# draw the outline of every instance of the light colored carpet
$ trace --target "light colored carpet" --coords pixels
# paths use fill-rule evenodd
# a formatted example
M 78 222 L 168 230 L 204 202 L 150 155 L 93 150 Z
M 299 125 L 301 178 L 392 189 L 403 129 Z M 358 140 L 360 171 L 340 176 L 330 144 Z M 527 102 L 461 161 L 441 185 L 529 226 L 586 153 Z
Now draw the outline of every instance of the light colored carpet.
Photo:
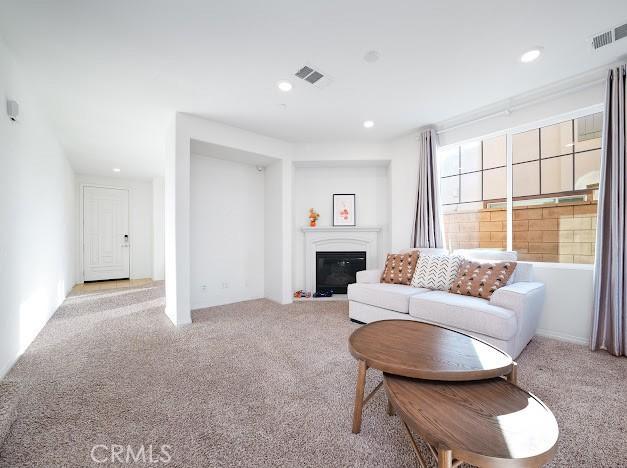
M 17 417 L 17 409 L 21 393 L 20 390 L 19 385 L 15 382 L 5 379 L 0 381 L 0 448 L 2 445 L 10 430 L 11 426 Z
M 397 418 L 386 415 L 384 393 L 379 392 L 365 410 L 362 434 L 350 434 L 356 364 L 347 349 L 347 337 L 358 326 L 348 321 L 346 302 L 302 302 L 282 307 L 263 299 L 195 312 L 193 325 L 176 330 L 163 313 L 163 284 L 153 284 L 135 289 L 69 297 L 6 378 L 20 382 L 22 393 L 17 417 L 0 452 L 0 466 L 107 466 L 91 462 L 90 451 L 94 444 L 173 446 L 173 460 L 166 466 L 187 467 L 232 466 L 378 466 L 415 466 L 415 459 Z M 537 338 L 520 357 L 520 384 L 543 399 L 556 415 L 561 431 L 559 450 L 552 466 L 577 467 L 606 467 L 627 466 L 627 360 L 590 352 L 585 347 Z M 378 383 L 381 374 L 369 372 L 369 389 Z

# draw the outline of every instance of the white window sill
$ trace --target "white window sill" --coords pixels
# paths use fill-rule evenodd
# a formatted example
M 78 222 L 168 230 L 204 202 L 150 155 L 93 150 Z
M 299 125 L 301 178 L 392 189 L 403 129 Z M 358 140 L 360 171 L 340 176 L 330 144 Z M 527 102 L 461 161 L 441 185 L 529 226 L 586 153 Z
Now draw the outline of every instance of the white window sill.
M 533 265 L 534 268 L 543 269 L 555 269 L 574 270 L 589 271 L 593 271 L 595 265 L 591 264 L 585 264 L 563 263 L 539 262 L 526 262 L 522 261 L 519 263 L 527 263 Z

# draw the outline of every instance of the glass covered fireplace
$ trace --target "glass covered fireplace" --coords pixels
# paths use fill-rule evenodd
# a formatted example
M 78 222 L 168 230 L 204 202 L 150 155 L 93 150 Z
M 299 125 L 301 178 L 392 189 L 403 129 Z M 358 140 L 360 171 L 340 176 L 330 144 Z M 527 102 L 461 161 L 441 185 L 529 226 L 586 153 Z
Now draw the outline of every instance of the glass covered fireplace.
M 347 285 L 356 282 L 356 272 L 366 269 L 366 251 L 352 251 L 332 252 L 318 251 L 316 254 L 316 291 L 330 290 L 335 294 L 347 294 Z

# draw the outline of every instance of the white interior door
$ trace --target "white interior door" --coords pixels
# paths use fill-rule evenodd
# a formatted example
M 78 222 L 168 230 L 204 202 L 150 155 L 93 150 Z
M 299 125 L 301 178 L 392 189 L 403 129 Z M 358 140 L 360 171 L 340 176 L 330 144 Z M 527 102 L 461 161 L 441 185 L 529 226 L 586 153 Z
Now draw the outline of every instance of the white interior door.
M 129 215 L 129 208 L 128 191 L 121 189 L 90 187 L 84 187 L 83 194 L 83 249 L 84 281 L 93 281 L 126 278 L 130 278 L 130 244 L 128 235 Z

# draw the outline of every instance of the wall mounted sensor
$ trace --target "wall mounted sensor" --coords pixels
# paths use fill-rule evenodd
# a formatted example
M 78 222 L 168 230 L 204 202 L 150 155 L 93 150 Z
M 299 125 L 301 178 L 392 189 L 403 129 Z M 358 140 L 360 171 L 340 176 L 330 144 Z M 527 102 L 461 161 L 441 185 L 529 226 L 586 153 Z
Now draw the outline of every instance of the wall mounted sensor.
M 17 119 L 19 112 L 19 106 L 17 102 L 11 100 L 7 100 L 7 113 L 9 117 L 12 121 L 17 121 Z

